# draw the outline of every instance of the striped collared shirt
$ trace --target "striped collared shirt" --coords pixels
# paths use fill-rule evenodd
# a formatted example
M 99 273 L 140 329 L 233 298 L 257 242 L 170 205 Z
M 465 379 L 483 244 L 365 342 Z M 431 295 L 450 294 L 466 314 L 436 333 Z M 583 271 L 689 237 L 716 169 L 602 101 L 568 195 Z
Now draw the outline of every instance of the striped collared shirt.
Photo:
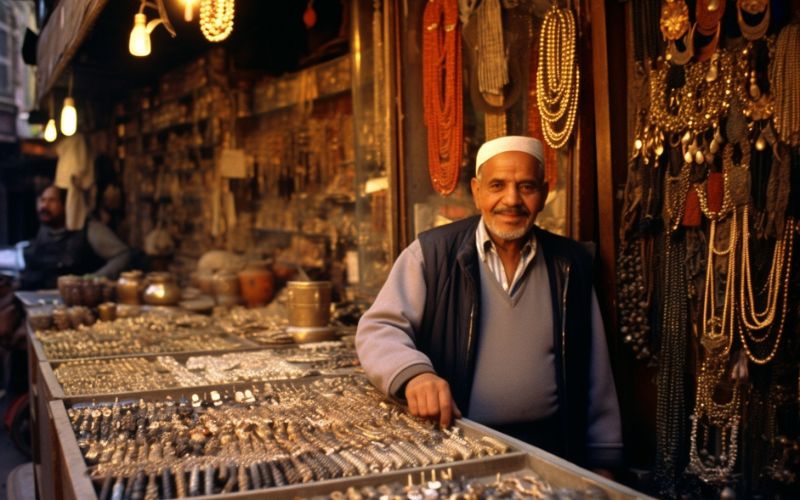
M 476 230 L 476 241 L 477 249 L 480 259 L 487 264 L 490 271 L 508 294 L 512 295 L 518 286 L 524 273 L 529 265 L 534 259 L 537 249 L 537 242 L 533 231 L 531 231 L 530 241 L 526 242 L 521 251 L 521 255 L 511 283 L 508 282 L 503 264 L 493 242 L 490 237 L 482 218 Z

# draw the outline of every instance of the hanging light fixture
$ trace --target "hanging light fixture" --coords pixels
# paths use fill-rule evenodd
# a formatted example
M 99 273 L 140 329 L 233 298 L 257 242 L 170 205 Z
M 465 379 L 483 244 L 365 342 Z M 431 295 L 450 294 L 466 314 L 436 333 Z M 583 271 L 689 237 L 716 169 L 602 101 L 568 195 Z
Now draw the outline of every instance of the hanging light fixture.
M 54 112 L 54 108 L 53 97 L 51 93 L 49 100 L 49 109 L 50 107 L 49 119 L 47 122 L 44 132 L 44 139 L 48 142 L 54 142 L 57 137 L 57 131 L 55 121 L 53 117 Z
M 227 38 L 233 30 L 235 4 L 234 0 L 200 0 L 200 27 L 203 34 L 210 42 L 219 42 Z
M 177 36 L 170 22 L 163 4 L 163 0 L 156 0 L 156 3 L 145 0 L 141 0 L 139 11 L 134 17 L 134 25 L 131 32 L 129 40 L 129 50 L 132 55 L 139 57 L 143 57 L 149 55 L 151 51 L 151 44 L 150 35 L 158 24 L 162 24 L 172 37 Z M 159 17 L 148 22 L 144 11 L 146 7 L 157 9 L 159 13 Z
M 67 96 L 65 97 L 60 117 L 60 129 L 62 134 L 66 136 L 70 136 L 74 135 L 77 129 L 77 113 L 72 95 L 73 75 L 71 74 L 69 79 Z
M 191 22 L 193 19 L 193 14 L 194 6 L 197 0 L 183 0 L 184 6 L 184 18 L 186 22 Z

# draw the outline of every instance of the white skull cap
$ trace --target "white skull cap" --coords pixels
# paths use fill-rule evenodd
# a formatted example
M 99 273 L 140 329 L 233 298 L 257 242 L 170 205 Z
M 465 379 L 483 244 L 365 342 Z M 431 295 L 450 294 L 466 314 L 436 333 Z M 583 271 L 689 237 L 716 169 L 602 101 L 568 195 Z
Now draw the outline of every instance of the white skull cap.
M 485 142 L 479 149 L 477 154 L 475 175 L 477 175 L 479 168 L 487 161 L 496 155 L 504 152 L 513 151 L 528 153 L 539 161 L 540 165 L 544 165 L 544 156 L 542 143 L 537 139 L 525 136 L 503 136 Z

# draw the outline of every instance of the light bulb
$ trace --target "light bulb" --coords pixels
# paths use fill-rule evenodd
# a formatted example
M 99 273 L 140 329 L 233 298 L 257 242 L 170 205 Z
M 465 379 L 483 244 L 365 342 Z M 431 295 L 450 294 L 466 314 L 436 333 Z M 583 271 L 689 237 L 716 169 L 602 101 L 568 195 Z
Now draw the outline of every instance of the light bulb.
M 146 15 L 143 13 L 136 13 L 134 19 L 134 25 L 130 35 L 129 44 L 129 50 L 132 55 L 142 57 L 149 55 L 151 52 L 151 45 L 150 36 L 146 24 Z
M 196 0 L 183 0 L 184 6 L 185 6 L 184 11 L 184 18 L 186 22 L 191 22 L 193 19 L 193 14 L 194 4 Z
M 63 135 L 70 136 L 76 132 L 77 128 L 77 112 L 75 107 L 73 98 L 69 97 L 65 97 L 60 118 L 60 129 Z
M 53 118 L 50 118 L 46 125 L 44 132 L 44 137 L 47 142 L 54 142 L 57 137 L 57 133 L 55 121 Z

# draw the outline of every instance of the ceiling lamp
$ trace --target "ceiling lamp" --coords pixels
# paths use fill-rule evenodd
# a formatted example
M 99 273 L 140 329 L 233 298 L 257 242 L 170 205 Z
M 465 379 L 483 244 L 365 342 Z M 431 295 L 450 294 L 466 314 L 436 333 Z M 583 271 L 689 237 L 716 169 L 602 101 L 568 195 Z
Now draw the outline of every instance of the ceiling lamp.
M 197 0 L 183 0 L 184 6 L 184 18 L 186 22 L 191 22 L 193 19 L 193 14 L 194 6 Z
M 60 129 L 62 134 L 66 136 L 72 136 L 77 131 L 77 113 L 72 95 L 73 76 L 71 74 L 70 76 L 67 95 L 64 100 L 60 118 Z
M 233 30 L 234 12 L 234 0 L 200 0 L 200 27 L 203 34 L 210 42 L 219 42 L 227 38 Z
M 54 142 L 57 137 L 57 131 L 55 121 L 53 117 L 53 110 L 54 106 L 52 93 L 49 100 L 49 109 L 50 107 L 49 119 L 47 122 L 44 132 L 44 139 L 48 142 Z
M 150 34 L 160 22 L 173 38 L 177 35 L 170 22 L 163 4 L 163 0 L 156 0 L 156 3 L 145 0 L 141 0 L 139 11 L 134 17 L 134 25 L 130 35 L 129 44 L 129 50 L 132 55 L 139 57 L 143 57 L 149 55 L 151 51 L 151 47 Z M 159 17 L 148 22 L 144 11 L 146 7 L 157 9 L 159 13 Z

